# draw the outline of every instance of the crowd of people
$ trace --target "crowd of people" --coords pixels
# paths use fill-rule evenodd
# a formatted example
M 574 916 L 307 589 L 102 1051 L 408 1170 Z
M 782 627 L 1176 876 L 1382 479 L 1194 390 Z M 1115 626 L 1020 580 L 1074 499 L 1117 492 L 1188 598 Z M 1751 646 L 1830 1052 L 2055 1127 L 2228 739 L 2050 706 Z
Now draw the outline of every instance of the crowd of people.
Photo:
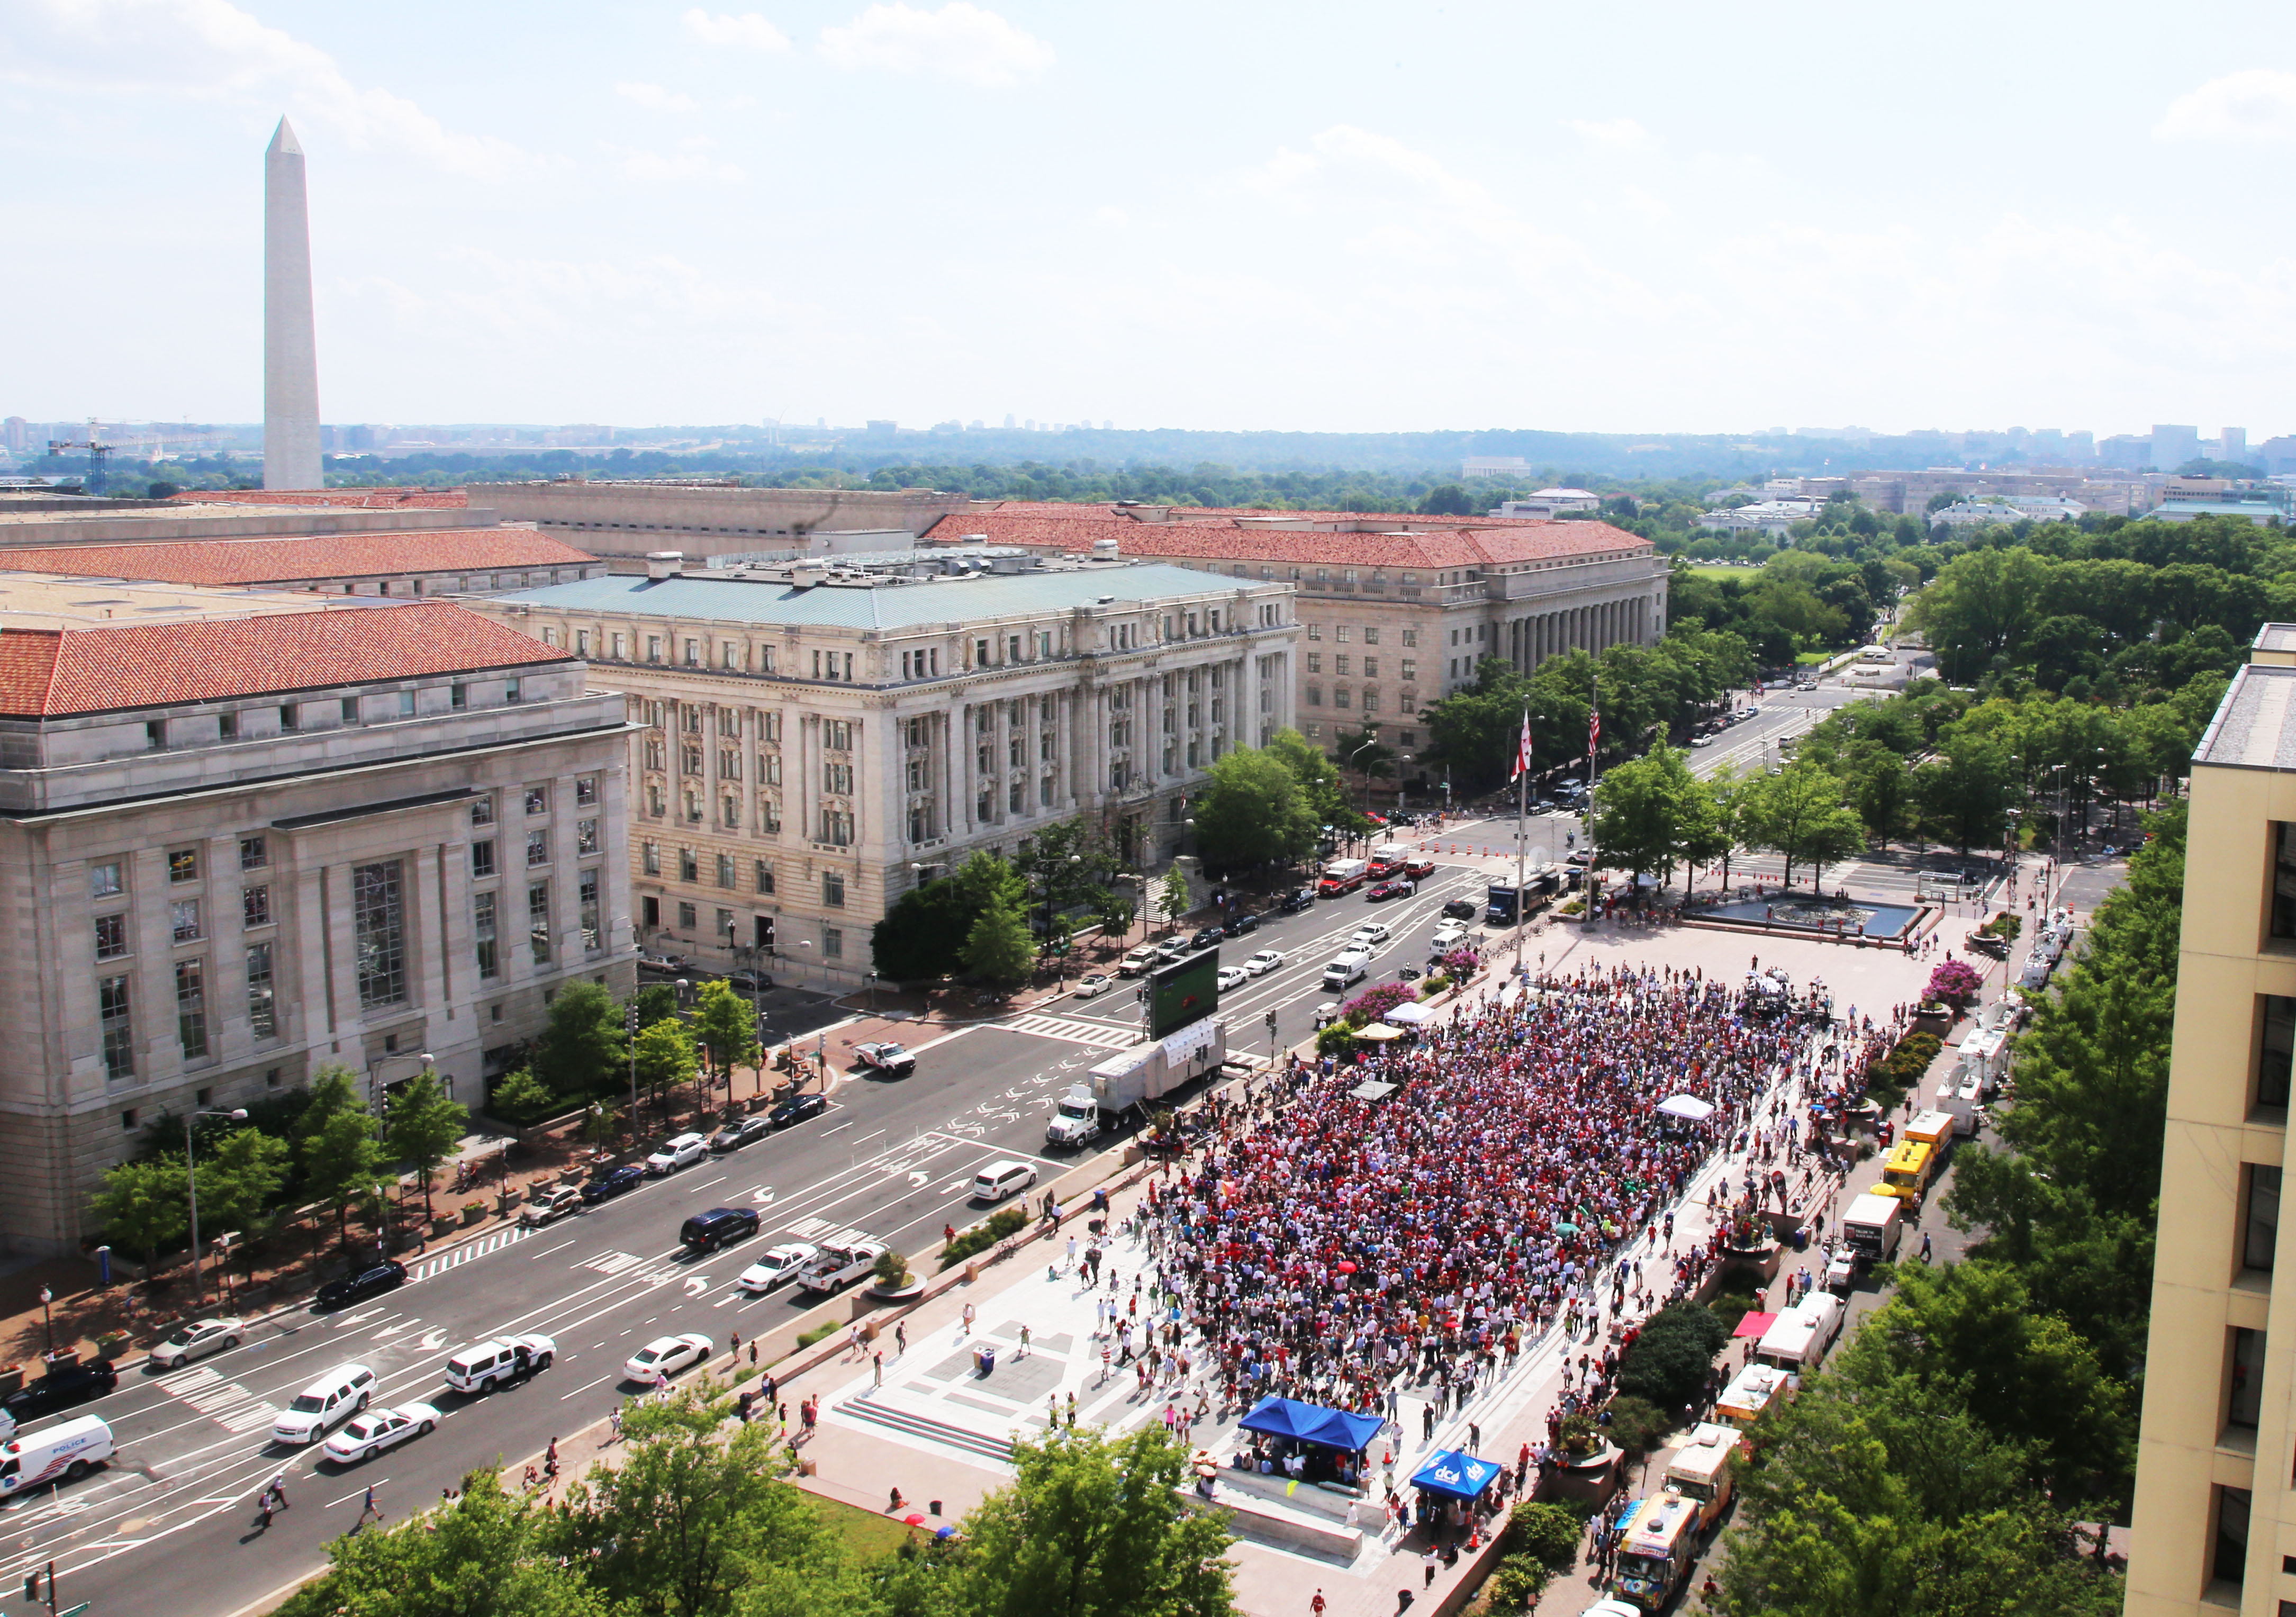
M 1632 1246 L 1611 1278 L 1611 1317 L 1652 1305 L 1669 1274 L 1656 1258 L 1661 1212 L 1709 1155 L 1751 1127 L 1765 1088 L 1807 1061 L 1825 1011 L 1820 996 L 1782 993 L 1771 979 L 1736 989 L 1693 971 L 1620 967 L 1532 978 L 1509 1005 L 1480 1001 L 1353 1065 L 1298 1065 L 1248 1112 L 1235 1113 L 1151 1194 L 1149 1234 L 1158 1257 L 1167 1348 L 1177 1353 L 1187 1336 L 1228 1409 L 1274 1393 L 1395 1419 L 1401 1387 L 1414 1383 L 1431 1390 L 1423 1420 L 1456 1407 L 1551 1328 L 1593 1334 L 1603 1321 L 1601 1269 Z M 1706 1101 L 1713 1114 L 1695 1122 L 1659 1112 L 1658 1103 L 1680 1094 Z M 1366 1079 L 1398 1086 L 1382 1099 L 1358 1095 Z M 1675 1289 L 1695 1269 L 1687 1254 L 1673 1263 Z

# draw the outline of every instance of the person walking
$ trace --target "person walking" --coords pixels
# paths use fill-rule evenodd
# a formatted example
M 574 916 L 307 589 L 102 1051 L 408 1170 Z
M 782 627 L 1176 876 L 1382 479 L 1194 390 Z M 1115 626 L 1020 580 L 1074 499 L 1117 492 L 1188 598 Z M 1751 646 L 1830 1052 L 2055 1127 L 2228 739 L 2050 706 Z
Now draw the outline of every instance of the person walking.
M 369 1485 L 365 1490 L 362 1512 L 352 1531 L 356 1531 L 371 1518 L 379 1523 L 384 1518 L 377 1501 L 374 1485 Z
M 896 1353 L 897 1358 L 905 1356 L 906 1349 L 906 1321 L 897 1321 L 895 1330 Z
M 884 1356 L 882 1350 L 876 1350 L 873 1356 L 873 1388 L 882 1389 L 883 1383 L 883 1374 Z
M 964 1305 L 963 1317 L 963 1334 L 968 1336 L 972 1334 L 974 1326 L 976 1315 L 975 1305 L 969 1301 Z

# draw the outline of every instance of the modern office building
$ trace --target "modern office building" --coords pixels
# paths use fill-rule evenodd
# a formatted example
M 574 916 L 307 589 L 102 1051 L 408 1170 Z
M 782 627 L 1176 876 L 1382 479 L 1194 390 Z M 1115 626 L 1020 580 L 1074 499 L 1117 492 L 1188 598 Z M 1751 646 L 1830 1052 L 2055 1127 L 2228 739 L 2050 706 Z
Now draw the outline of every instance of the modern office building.
M 2296 1023 L 2296 625 L 2267 624 L 2257 637 L 2251 662 L 2236 675 L 2192 762 L 2186 867 L 2156 1255 L 2126 1609 L 2131 1617 L 2238 1612 L 2251 1617 L 2284 1617 L 2296 1605 L 2296 1262 L 2276 1263 Z
M 320 1063 L 348 1064 L 379 1088 L 432 1064 L 466 1104 L 543 1023 L 548 994 L 577 978 L 630 988 L 636 967 L 626 865 L 626 717 L 621 696 L 591 691 L 581 662 L 457 605 L 114 584 L 0 573 L 0 917 L 12 945 L 0 955 L 0 1000 L 12 1007 L 0 1067 L 0 1239 L 7 1251 L 70 1252 L 89 1234 L 84 1207 L 104 1170 L 138 1153 L 159 1116 L 234 1105 L 302 1084 Z
M 1035 829 L 1083 814 L 1100 815 L 1128 864 L 1145 868 L 1173 850 L 1185 831 L 1185 801 L 1215 758 L 1292 723 L 1296 617 L 1289 583 L 1214 579 L 1172 566 L 935 552 L 840 558 L 840 564 L 701 569 L 663 554 L 644 577 L 619 574 L 469 602 L 471 607 L 584 661 L 631 702 L 630 878 L 645 943 L 724 964 L 739 947 L 770 948 L 808 981 L 856 982 L 871 968 L 868 930 L 902 894 L 984 848 L 1013 854 Z

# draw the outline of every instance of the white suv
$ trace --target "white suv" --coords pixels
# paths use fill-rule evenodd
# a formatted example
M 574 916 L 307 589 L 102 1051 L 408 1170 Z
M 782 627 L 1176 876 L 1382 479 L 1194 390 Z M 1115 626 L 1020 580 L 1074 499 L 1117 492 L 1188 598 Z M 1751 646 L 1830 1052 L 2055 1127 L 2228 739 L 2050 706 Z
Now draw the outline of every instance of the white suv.
M 668 1174 L 702 1161 L 707 1154 L 707 1137 L 700 1133 L 687 1133 L 671 1138 L 659 1150 L 646 1158 L 645 1170 L 649 1176 L 658 1177 Z
M 317 1441 L 338 1424 L 364 1410 L 371 1400 L 376 1379 L 375 1373 L 366 1366 L 353 1363 L 340 1367 L 319 1379 L 296 1397 L 274 1424 L 273 1439 L 283 1445 L 299 1446 Z

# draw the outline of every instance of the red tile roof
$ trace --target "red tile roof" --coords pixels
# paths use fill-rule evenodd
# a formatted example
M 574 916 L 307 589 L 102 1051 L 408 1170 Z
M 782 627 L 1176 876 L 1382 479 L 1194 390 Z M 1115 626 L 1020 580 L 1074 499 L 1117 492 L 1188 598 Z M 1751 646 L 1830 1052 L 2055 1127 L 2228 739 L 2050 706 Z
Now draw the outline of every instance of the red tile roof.
M 1503 527 L 1542 519 L 1496 518 L 1480 515 L 1423 515 L 1419 513 L 1119 505 L 1111 502 L 1000 501 L 975 501 L 970 509 L 974 514 L 1034 515 L 1066 520 L 1119 517 L 1139 522 L 1187 521 L 1228 523 L 1284 521 L 1368 524 L 1413 529 L 1466 527 Z
M 430 676 L 565 662 L 568 655 L 466 609 L 442 602 L 375 608 L 322 610 L 169 623 L 124 624 L 62 630 L 0 628 L 0 713 L 14 718 L 89 714 Z
M 365 508 L 467 508 L 469 502 L 465 488 L 433 489 L 386 488 L 301 491 L 250 489 L 185 491 L 170 497 L 172 503 L 214 503 Z
M 1376 533 L 1240 527 L 1224 521 L 1141 523 L 1121 517 L 1080 518 L 973 512 L 943 518 L 926 536 L 943 544 L 982 534 L 990 544 L 1061 552 L 1088 552 L 1095 539 L 1114 539 L 1122 556 L 1293 564 L 1309 563 L 1432 570 L 1652 553 L 1650 541 L 1600 521 L 1513 521 L 1414 533 Z
M 0 570 L 223 587 L 403 576 L 410 574 L 450 575 L 506 569 L 594 564 L 596 559 L 556 539 L 526 529 L 475 529 L 397 533 L 332 535 L 305 538 L 224 539 L 0 550 Z

